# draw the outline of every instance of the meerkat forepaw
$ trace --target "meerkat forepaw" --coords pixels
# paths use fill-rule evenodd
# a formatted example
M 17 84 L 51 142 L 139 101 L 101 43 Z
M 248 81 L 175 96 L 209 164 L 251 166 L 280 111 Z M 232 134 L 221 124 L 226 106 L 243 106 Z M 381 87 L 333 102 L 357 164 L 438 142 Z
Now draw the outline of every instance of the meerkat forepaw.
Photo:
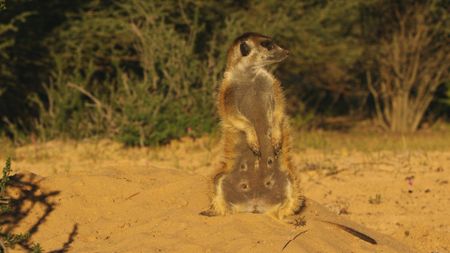
M 281 151 L 282 147 L 282 145 L 281 130 L 279 129 L 274 127 L 270 132 L 270 137 L 274 153 L 275 156 L 277 157 Z
M 261 157 L 261 152 L 258 145 L 250 145 L 250 149 L 251 149 L 255 156 L 260 157 Z
M 247 142 L 249 146 L 249 147 L 256 156 L 260 157 L 261 155 L 260 149 L 256 133 L 257 132 L 253 131 L 247 134 Z
M 272 144 L 273 150 L 275 157 L 278 157 L 279 153 L 280 154 L 282 147 L 282 145 L 281 140 L 278 140 L 272 139 Z
M 281 152 L 281 144 L 277 144 L 273 147 L 274 149 L 274 155 L 277 159 L 278 157 Z

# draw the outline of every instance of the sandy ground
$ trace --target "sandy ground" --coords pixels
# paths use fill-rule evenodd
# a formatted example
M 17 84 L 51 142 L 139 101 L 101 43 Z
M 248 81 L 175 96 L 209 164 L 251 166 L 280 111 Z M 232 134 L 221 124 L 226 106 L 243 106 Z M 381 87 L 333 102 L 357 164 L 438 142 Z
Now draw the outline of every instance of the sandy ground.
M 282 251 L 287 242 L 311 225 L 296 226 L 278 221 L 265 215 L 245 214 L 208 218 L 197 214 L 209 205 L 207 177 L 218 156 L 217 143 L 207 138 L 194 140 L 188 139 L 174 142 L 162 148 L 124 148 L 119 144 L 108 140 L 75 142 L 69 141 L 56 141 L 25 146 L 9 151 L 13 156 L 13 169 L 17 180 L 29 183 L 21 186 L 27 192 L 21 213 L 25 216 L 16 216 L 17 223 L 13 232 L 32 232 L 32 241 L 39 242 L 46 252 L 299 252 L 303 240 L 314 240 L 313 234 L 294 240 Z M 329 150 L 296 148 L 295 153 L 295 162 L 301 171 L 305 195 L 321 204 L 337 215 L 389 236 L 421 252 L 434 253 L 450 252 L 450 149 L 433 151 L 369 151 Z M 6 155 L 6 151 L 0 157 L 2 164 Z M 17 248 L 12 252 L 23 252 L 26 250 Z M 332 252 L 325 247 L 322 252 Z

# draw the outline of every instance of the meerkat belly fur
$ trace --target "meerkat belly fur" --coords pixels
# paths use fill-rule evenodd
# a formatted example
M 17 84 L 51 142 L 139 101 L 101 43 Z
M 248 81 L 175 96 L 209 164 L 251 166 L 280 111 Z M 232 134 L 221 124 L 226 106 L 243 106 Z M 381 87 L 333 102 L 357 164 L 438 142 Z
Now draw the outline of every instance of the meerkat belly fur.
M 279 218 L 294 214 L 302 207 L 303 199 L 300 190 L 299 180 L 292 165 L 290 155 L 290 139 L 289 128 L 285 113 L 285 101 L 280 82 L 266 69 L 271 65 L 281 62 L 288 56 L 289 52 L 274 43 L 270 37 L 255 33 L 245 33 L 236 39 L 228 51 L 227 66 L 218 96 L 218 108 L 221 120 L 223 152 L 224 157 L 220 167 L 213 177 L 214 193 L 211 208 L 206 214 L 211 215 L 221 215 L 240 212 L 267 213 Z

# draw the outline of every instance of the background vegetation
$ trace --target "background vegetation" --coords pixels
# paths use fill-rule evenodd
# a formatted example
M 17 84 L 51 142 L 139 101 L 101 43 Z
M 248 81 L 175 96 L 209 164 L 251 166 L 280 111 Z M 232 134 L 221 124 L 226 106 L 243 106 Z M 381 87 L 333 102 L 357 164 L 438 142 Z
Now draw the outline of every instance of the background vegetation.
M 450 116 L 449 45 L 449 2 L 442 0 L 415 1 L 361 0 L 292 0 L 216 1 L 182 0 L 165 1 L 123 0 L 58 1 L 15 0 L 6 2 L 0 13 L 0 134 L 21 142 L 31 139 L 47 139 L 64 137 L 77 138 L 100 136 L 115 138 L 128 145 L 158 145 L 186 135 L 197 136 L 213 130 L 218 121 L 213 97 L 223 72 L 227 47 L 235 37 L 246 31 L 254 31 L 273 36 L 278 42 L 291 50 L 292 56 L 276 70 L 287 90 L 289 110 L 298 126 L 332 116 L 348 116 L 352 118 L 372 119 L 382 128 L 388 131 L 407 132 L 417 131 L 424 122 L 434 122 L 438 118 L 448 120 Z

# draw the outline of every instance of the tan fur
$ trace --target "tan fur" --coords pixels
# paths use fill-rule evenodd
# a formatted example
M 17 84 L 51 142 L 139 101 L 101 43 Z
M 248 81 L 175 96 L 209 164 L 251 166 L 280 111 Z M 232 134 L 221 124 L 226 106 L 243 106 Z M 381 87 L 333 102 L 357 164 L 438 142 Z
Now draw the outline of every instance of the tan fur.
M 291 160 L 291 148 L 290 131 L 285 110 L 285 100 L 280 81 L 264 68 L 264 60 L 260 59 L 265 51 L 259 48 L 259 43 L 270 38 L 259 34 L 251 34 L 245 41 L 257 52 L 245 57 L 241 57 L 239 49 L 239 40 L 236 40 L 228 51 L 227 66 L 217 99 L 217 105 L 221 122 L 223 154 L 223 160 L 214 173 L 212 183 L 215 189 L 210 211 L 203 213 L 209 215 L 224 215 L 236 211 L 224 199 L 222 191 L 222 176 L 231 173 L 235 164 L 235 159 L 238 155 L 235 147 L 244 135 L 248 146 L 256 156 L 260 156 L 260 141 L 257 134 L 255 123 L 242 114 L 233 98 L 233 94 L 239 92 L 239 86 L 251 81 L 248 76 L 261 79 L 263 83 L 272 85 L 269 90 L 267 103 L 273 103 L 273 107 L 266 112 L 268 127 L 267 135 L 273 148 L 275 155 L 280 160 L 280 169 L 286 173 L 289 179 L 287 200 L 275 206 L 267 213 L 279 219 L 294 214 L 302 206 L 303 198 L 300 192 L 300 182 Z M 285 50 L 275 45 L 280 52 Z M 263 62 L 259 67 L 258 60 Z

